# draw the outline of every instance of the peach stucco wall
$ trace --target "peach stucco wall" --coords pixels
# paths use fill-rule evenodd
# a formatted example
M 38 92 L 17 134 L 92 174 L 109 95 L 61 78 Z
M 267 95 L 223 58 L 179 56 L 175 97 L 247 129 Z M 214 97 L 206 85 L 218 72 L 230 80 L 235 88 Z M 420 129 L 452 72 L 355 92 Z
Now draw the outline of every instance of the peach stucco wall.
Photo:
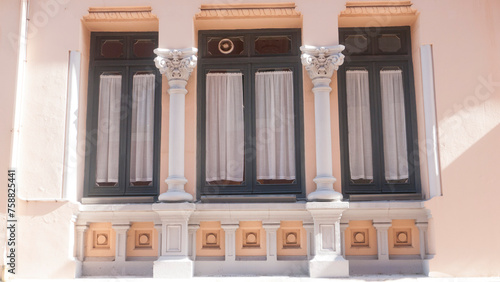
M 436 254 L 430 262 L 430 272 L 454 275 L 500 275 L 500 241 L 495 239 L 499 236 L 500 190 L 494 178 L 500 166 L 500 152 L 497 148 L 500 132 L 500 2 L 493 0 L 464 1 L 442 0 L 413 0 L 413 7 L 419 12 L 416 21 L 411 23 L 420 145 L 425 142 L 419 48 L 423 44 L 433 44 L 436 100 L 442 172 L 443 195 L 425 202 L 432 215 L 430 230 L 430 251 Z M 112 0 L 66 1 L 44 0 L 30 2 L 30 22 L 25 87 L 21 115 L 22 120 L 18 177 L 21 197 L 29 200 L 44 199 L 50 201 L 42 203 L 22 202 L 20 207 L 24 214 L 20 223 L 25 228 L 19 238 L 23 242 L 39 242 L 22 245 L 19 250 L 20 276 L 55 277 L 64 276 L 69 262 L 71 240 L 67 237 L 73 206 L 52 201 L 61 198 L 65 127 L 68 50 L 79 50 L 82 54 L 80 106 L 79 113 L 79 148 L 84 148 L 86 105 L 86 78 L 88 70 L 88 29 L 80 22 L 90 6 L 139 6 L 150 5 L 159 19 L 160 48 L 183 48 L 196 46 L 196 23 L 193 18 L 201 4 L 215 3 L 217 1 L 160 1 Z M 9 165 L 18 49 L 12 48 L 8 34 L 19 30 L 19 1 L 1 1 L 0 34 L 2 70 L 0 81 L 2 86 L 0 111 L 2 118 L 0 125 L 0 183 L 6 183 L 5 173 Z M 345 1 L 299 0 L 295 2 L 302 16 L 303 45 L 332 45 L 338 42 L 338 16 L 345 6 Z M 196 179 L 196 81 L 194 72 L 188 84 L 188 93 L 186 97 L 185 175 L 188 180 L 185 190 L 195 195 Z M 311 80 L 304 73 L 304 136 L 306 144 L 306 192 L 314 191 L 315 186 L 312 180 L 315 176 L 314 109 Z M 340 154 L 336 74 L 330 83 L 333 90 L 331 96 L 333 174 L 337 179 L 334 188 L 340 192 Z M 160 189 L 162 193 L 168 188 L 163 181 L 168 177 L 168 105 L 167 83 L 164 79 L 162 92 L 163 106 Z M 80 196 L 83 186 L 83 150 L 80 151 L 79 186 Z M 0 194 L 2 213 L 0 219 L 4 221 L 5 193 Z M 423 185 L 427 190 L 425 165 L 421 165 Z M 260 0 L 244 2 L 266 2 Z
M 487 239 L 490 236 L 497 237 L 500 232 L 499 218 L 500 210 L 498 203 L 500 191 L 495 180 L 500 166 L 500 151 L 497 147 L 500 139 L 500 40 L 500 1 L 449 1 L 414 1 L 414 7 L 420 11 L 420 40 L 422 44 L 433 44 L 437 112 L 440 143 L 443 195 L 427 202 L 426 207 L 431 210 L 433 219 L 432 234 L 436 256 L 430 262 L 430 270 L 455 275 L 500 275 L 500 258 L 498 254 L 500 247 L 500 241 Z

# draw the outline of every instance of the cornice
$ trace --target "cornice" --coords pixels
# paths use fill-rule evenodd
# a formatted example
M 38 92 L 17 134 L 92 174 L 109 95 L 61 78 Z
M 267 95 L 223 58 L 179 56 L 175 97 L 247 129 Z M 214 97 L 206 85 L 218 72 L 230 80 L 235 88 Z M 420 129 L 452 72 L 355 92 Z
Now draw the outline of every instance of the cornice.
M 271 17 L 284 17 L 288 18 L 293 17 L 300 17 L 301 13 L 295 9 L 295 3 L 268 3 L 264 4 L 229 4 L 225 5 L 217 4 L 211 4 L 201 5 L 200 9 L 201 11 L 195 15 L 196 19 L 231 18 L 237 18 L 256 17 L 260 18 Z
M 416 15 L 417 11 L 411 7 L 412 5 L 411 1 L 378 1 L 370 2 L 358 1 L 353 2 L 346 2 L 346 10 L 342 11 L 339 16 L 344 17 L 365 16 L 384 15 Z
M 148 6 L 142 6 L 138 7 L 93 7 L 89 8 L 89 14 L 83 17 L 83 20 L 87 22 L 97 22 L 120 21 L 149 21 L 153 20 L 157 21 L 159 19 L 152 12 L 152 8 Z

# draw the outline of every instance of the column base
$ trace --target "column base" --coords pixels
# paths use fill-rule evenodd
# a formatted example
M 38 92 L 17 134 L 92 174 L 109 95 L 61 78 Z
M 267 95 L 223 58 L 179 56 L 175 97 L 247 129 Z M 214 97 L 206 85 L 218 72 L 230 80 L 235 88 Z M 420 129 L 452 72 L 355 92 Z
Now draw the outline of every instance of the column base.
M 343 195 L 340 193 L 332 189 L 327 189 L 329 190 L 324 189 L 326 190 L 317 190 L 311 193 L 307 196 L 307 200 L 310 201 L 340 201 L 343 199 Z
M 168 191 L 159 195 L 158 200 L 162 202 L 189 202 L 193 201 L 193 196 L 190 194 L 184 191 L 184 186 L 188 181 L 183 177 L 179 177 L 171 176 L 164 181 L 168 184 Z
M 310 193 L 307 197 L 308 201 L 340 201 L 343 199 L 343 195 L 333 189 L 333 183 L 337 180 L 332 176 L 318 176 L 313 180 L 317 186 L 316 191 Z
M 190 194 L 184 191 L 168 191 L 159 195 L 158 200 L 161 202 L 189 202 L 193 201 L 193 196 Z
M 188 258 L 182 257 L 183 258 L 167 257 L 161 257 L 156 261 L 154 262 L 153 269 L 153 278 L 172 278 L 176 279 L 183 278 L 193 278 L 194 266 L 193 261 Z
M 313 260 L 309 261 L 309 274 L 311 278 L 326 278 L 349 277 L 349 261 L 344 259 L 343 257 L 339 256 L 333 258 L 328 256 L 329 257 L 320 257 L 316 256 Z

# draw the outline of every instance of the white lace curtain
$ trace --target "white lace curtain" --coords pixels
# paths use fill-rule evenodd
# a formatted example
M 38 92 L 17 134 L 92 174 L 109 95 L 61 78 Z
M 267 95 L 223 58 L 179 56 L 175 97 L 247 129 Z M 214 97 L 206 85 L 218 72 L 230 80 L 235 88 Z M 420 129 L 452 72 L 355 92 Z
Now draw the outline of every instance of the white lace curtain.
M 244 125 L 243 102 L 243 88 L 242 73 L 208 73 L 206 79 L 206 182 L 223 180 L 238 181 L 243 181 L 244 169 Z
M 355 180 L 362 179 L 373 180 L 372 144 L 370 110 L 370 100 L 368 71 L 364 70 L 359 71 L 346 71 L 346 78 L 347 103 L 348 121 L 349 160 L 350 165 L 351 179 Z
M 295 172 L 294 111 L 293 76 L 291 71 L 275 71 L 271 72 L 257 72 L 255 84 L 256 118 L 257 179 L 276 179 L 293 180 L 296 176 Z
M 401 70 L 380 70 L 382 110 L 384 149 L 385 171 L 385 176 L 386 180 L 400 180 L 408 178 L 407 142 L 406 135 L 405 109 L 404 100 L 404 91 Z
M 96 164 L 96 183 L 109 183 L 118 182 L 120 124 L 121 100 L 121 87 L 122 75 L 100 75 L 99 98 L 98 126 Z
M 101 183 L 114 183 L 118 182 L 119 166 L 120 128 L 121 108 L 121 94 L 122 75 L 100 75 L 99 100 L 97 151 L 96 182 Z M 133 80 L 132 103 L 132 121 L 130 167 L 130 182 L 143 181 L 152 181 L 153 171 L 153 153 L 154 109 L 155 75 L 151 74 L 134 75 Z
M 256 116 L 256 137 L 257 179 L 295 179 L 295 160 L 293 94 L 293 77 L 291 72 L 279 71 L 275 72 L 256 72 L 255 90 Z M 206 182 L 223 180 L 243 181 L 244 169 L 244 126 L 242 73 L 208 73 L 206 83 L 206 119 Z
M 155 83 L 155 74 L 135 74 L 133 78 L 132 107 L 131 142 L 130 173 L 130 182 L 145 181 L 150 182 L 153 178 L 153 163 L 154 119 L 154 105 Z
M 383 70 L 380 73 L 382 112 L 382 118 L 385 176 L 386 180 L 400 180 L 408 178 L 408 169 L 404 99 L 404 93 L 401 70 Z M 368 71 L 359 70 L 361 71 L 346 71 L 346 79 L 348 123 L 349 155 L 351 178 L 354 180 L 361 179 L 373 180 L 372 139 L 370 113 L 370 100 Z

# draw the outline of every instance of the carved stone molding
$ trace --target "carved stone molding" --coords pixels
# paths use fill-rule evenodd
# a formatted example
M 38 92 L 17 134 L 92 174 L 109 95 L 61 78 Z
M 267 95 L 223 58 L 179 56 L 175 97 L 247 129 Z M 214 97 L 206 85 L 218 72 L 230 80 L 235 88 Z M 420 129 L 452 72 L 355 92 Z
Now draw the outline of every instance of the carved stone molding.
M 385 1 L 361 2 L 355 1 L 357 2 L 346 2 L 346 10 L 342 11 L 340 15 L 342 17 L 363 16 L 368 15 L 372 16 L 379 15 L 416 15 L 417 11 L 411 8 L 412 4 L 411 1 Z
M 169 81 L 176 80 L 182 80 L 187 81 L 191 73 L 197 64 L 197 56 L 196 58 L 197 48 L 189 48 L 177 50 L 163 49 L 158 48 L 153 51 L 157 56 L 154 61 L 156 66 L 160 71 L 160 72 L 166 76 Z
M 120 21 L 145 21 L 158 20 L 157 16 L 152 13 L 152 8 L 148 6 L 142 6 L 140 7 L 93 7 L 89 8 L 89 14 L 83 17 L 83 20 L 87 22 L 97 22 Z
M 295 9 L 295 3 L 270 3 L 268 4 L 228 4 L 224 5 L 218 4 L 213 4 L 201 5 L 200 9 L 201 11 L 194 16 L 197 19 L 232 18 L 241 18 L 256 17 L 260 18 L 267 17 L 300 17 L 301 13 Z
M 317 78 L 331 78 L 335 70 L 337 70 L 344 60 L 344 56 L 341 52 L 346 48 L 342 45 L 338 45 L 336 46 L 321 47 L 309 46 L 301 46 L 302 53 L 301 58 L 302 63 L 305 67 L 311 79 L 313 80 Z

